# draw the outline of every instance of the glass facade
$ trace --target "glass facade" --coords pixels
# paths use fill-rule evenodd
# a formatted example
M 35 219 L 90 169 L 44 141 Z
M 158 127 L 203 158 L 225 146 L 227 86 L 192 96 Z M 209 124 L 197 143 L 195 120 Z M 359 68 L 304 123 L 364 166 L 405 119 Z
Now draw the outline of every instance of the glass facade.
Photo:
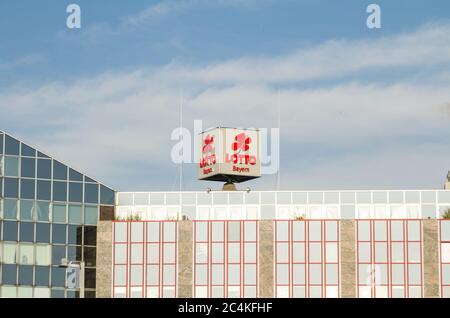
M 86 266 L 85 279 L 85 297 L 95 297 L 96 245 L 96 227 L 101 205 L 114 206 L 114 191 L 58 161 L 6 134 L 0 132 L 0 297 L 79 297 L 79 291 L 65 288 L 65 268 L 60 267 L 62 257 L 72 261 L 84 261 Z
M 117 192 L 116 197 L 116 213 L 119 218 L 125 218 L 132 215 L 137 216 L 142 220 L 159 220 L 178 219 L 185 216 L 192 220 L 223 220 L 292 219 L 302 217 L 310 219 L 384 219 L 389 218 L 406 219 L 416 219 L 439 218 L 445 210 L 450 208 L 450 190 L 417 190 L 366 191 L 261 191 L 239 192 L 181 192 Z

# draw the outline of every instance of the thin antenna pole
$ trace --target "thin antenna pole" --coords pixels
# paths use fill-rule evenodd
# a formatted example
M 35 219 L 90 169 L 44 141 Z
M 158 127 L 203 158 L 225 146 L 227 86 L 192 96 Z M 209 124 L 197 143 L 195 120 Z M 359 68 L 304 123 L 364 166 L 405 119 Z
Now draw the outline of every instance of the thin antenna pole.
M 179 100 L 180 116 L 179 121 L 180 119 L 180 130 L 181 138 L 183 138 L 182 132 L 183 124 L 183 94 L 182 89 L 180 89 Z M 183 189 L 183 164 L 185 152 L 185 150 L 183 147 L 183 154 L 182 159 L 180 165 L 179 173 L 180 173 L 179 177 L 180 181 L 179 186 L 180 196 Z M 184 139 L 182 142 L 183 146 L 184 144 Z
M 278 122 L 279 136 L 281 135 L 281 113 L 280 94 L 280 88 L 278 88 L 277 97 L 277 106 L 278 114 L 277 118 Z M 281 182 L 281 166 L 280 162 L 278 162 L 277 181 L 277 188 L 278 192 L 280 190 Z M 281 147 L 281 136 L 280 138 L 279 145 L 277 146 Z

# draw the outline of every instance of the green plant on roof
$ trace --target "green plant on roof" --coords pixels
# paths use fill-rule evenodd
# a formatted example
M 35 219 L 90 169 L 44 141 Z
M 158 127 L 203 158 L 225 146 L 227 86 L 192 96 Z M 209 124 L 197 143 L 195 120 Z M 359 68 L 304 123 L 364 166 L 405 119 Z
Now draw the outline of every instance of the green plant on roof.
M 301 215 L 296 215 L 294 216 L 294 220 L 305 220 L 306 218 L 304 214 L 299 214 Z
M 443 211 L 442 216 L 443 219 L 450 219 L 450 208 L 447 208 L 447 209 Z
M 117 216 L 116 215 L 115 220 L 122 221 L 140 221 L 142 219 L 140 215 L 138 214 L 128 214 L 130 215 L 122 216 Z

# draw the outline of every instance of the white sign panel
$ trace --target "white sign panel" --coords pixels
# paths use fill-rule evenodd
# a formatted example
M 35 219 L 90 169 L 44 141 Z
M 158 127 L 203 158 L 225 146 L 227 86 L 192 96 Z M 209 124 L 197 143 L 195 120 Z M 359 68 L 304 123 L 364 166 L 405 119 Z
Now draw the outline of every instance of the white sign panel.
M 201 180 L 224 181 L 240 182 L 259 177 L 261 176 L 259 134 L 259 130 L 228 128 L 216 128 L 200 134 L 201 142 L 199 170 L 198 178 Z
M 69 289 L 75 289 L 79 288 L 79 284 L 80 268 L 75 266 L 70 266 L 66 268 L 66 287 Z

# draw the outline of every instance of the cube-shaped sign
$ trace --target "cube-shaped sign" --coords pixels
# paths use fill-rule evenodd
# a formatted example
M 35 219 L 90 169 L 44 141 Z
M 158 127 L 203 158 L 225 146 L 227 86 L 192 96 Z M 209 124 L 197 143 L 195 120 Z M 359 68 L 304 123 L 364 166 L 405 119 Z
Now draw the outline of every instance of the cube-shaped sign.
M 243 129 L 219 127 L 205 131 L 200 134 L 201 142 L 199 142 L 200 148 L 200 157 L 198 179 L 203 180 L 231 182 L 241 182 L 259 177 L 261 176 L 260 157 L 260 144 L 259 131 L 254 129 Z

